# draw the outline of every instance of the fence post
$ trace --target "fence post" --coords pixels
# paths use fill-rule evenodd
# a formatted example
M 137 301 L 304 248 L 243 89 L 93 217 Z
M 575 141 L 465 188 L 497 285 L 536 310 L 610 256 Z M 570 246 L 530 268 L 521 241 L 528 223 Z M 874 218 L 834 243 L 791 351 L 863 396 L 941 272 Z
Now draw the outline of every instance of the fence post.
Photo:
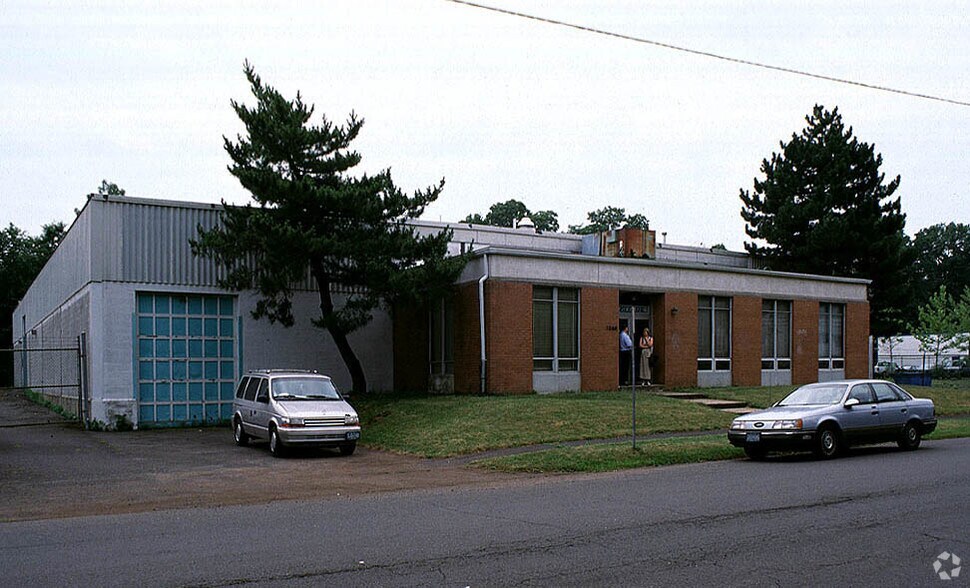
M 87 396 L 88 398 L 87 371 L 87 355 L 86 350 L 87 344 L 86 332 L 82 332 L 78 337 L 78 351 L 79 377 L 78 381 L 79 413 L 84 429 L 87 430 L 90 417 L 87 413 L 88 407 Z

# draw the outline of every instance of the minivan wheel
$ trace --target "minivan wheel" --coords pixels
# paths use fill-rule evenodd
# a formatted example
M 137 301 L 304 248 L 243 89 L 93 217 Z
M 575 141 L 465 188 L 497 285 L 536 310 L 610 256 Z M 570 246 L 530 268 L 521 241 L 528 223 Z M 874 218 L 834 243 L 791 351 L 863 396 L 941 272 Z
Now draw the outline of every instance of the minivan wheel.
M 841 442 L 837 430 L 830 426 L 822 429 L 818 432 L 814 454 L 818 457 L 824 459 L 830 459 L 836 457 L 841 450 Z
M 248 443 L 250 437 L 245 432 L 239 418 L 235 418 L 233 422 L 233 435 L 235 443 L 240 446 L 246 446 Z
M 341 444 L 339 448 L 341 455 L 348 456 L 353 454 L 356 448 L 356 442 L 352 442 L 350 443 Z
M 283 444 L 279 437 L 276 429 L 272 428 L 270 432 L 269 444 L 269 448 L 273 456 L 278 457 L 282 457 L 285 453 L 285 449 Z
M 919 428 L 916 424 L 911 422 L 904 427 L 901 437 L 897 441 L 897 445 L 904 450 L 915 450 L 921 445 L 921 432 Z

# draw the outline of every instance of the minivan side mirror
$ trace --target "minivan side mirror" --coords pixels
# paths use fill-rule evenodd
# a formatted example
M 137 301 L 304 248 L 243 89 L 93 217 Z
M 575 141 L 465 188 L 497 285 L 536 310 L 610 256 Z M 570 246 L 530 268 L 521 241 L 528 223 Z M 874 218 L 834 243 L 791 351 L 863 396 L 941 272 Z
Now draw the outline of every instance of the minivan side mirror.
M 860 404 L 860 400 L 857 398 L 850 398 L 845 401 L 844 406 L 846 409 L 850 409 L 855 406 Z

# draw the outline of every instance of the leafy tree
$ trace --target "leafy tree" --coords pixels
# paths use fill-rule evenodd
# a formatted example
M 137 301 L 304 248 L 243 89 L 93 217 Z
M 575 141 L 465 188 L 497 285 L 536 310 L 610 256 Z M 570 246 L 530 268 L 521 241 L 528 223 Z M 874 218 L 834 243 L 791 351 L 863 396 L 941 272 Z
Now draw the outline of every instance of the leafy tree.
M 530 217 L 538 231 L 558 232 L 559 228 L 558 215 L 554 211 L 548 210 L 543 210 L 530 213 Z
M 919 305 L 928 301 L 930 296 L 944 286 L 954 294 L 963 292 L 970 284 L 970 225 L 951 222 L 946 224 L 941 223 L 919 230 L 912 241 L 912 248 L 914 252 L 913 272 L 915 291 L 915 299 Z
M 953 298 L 947 293 L 945 285 L 933 294 L 927 304 L 920 306 L 918 310 L 918 322 L 910 327 L 913 334 L 920 342 L 921 349 L 925 352 L 930 352 L 934 354 L 936 360 L 935 365 L 939 365 L 939 354 L 952 343 L 958 331 L 958 319 L 954 311 L 955 305 Z
M 232 100 L 233 109 L 245 125 L 247 136 L 223 142 L 233 164 L 228 169 L 252 195 L 257 206 L 224 207 L 220 225 L 209 230 L 199 229 L 198 240 L 192 242 L 195 253 L 213 258 L 228 269 L 222 286 L 236 290 L 255 288 L 261 295 L 252 316 L 291 326 L 294 322 L 292 306 L 293 285 L 310 276 L 318 289 L 320 314 L 312 323 L 330 333 L 351 376 L 355 393 L 368 391 L 364 372 L 347 335 L 369 323 L 377 306 L 434 299 L 446 294 L 467 260 L 463 257 L 446 257 L 450 231 L 420 237 L 406 221 L 417 216 L 440 195 L 444 182 L 407 196 L 392 181 L 389 169 L 372 176 L 351 176 L 349 172 L 362 158 L 349 148 L 364 123 L 352 112 L 342 127 L 321 116 L 318 124 L 310 124 L 315 108 L 304 103 L 299 93 L 290 101 L 261 80 L 247 60 L 244 70 L 257 104 L 253 108 Z M 334 288 L 347 288 L 350 292 L 341 305 L 332 296 Z
M 13 343 L 11 318 L 22 298 L 62 239 L 65 232 L 64 223 L 52 223 L 43 226 L 40 236 L 32 237 L 12 224 L 0 232 L 0 348 L 11 348 Z M 8 353 L 0 362 L 0 385 L 12 384 L 13 365 L 12 358 Z
M 958 302 L 956 303 L 954 311 L 957 333 L 954 339 L 954 343 L 958 348 L 962 349 L 967 357 L 964 361 L 965 367 L 970 367 L 970 285 L 964 289 Z
M 747 235 L 757 241 L 744 244 L 750 253 L 765 260 L 771 269 L 870 279 L 871 323 L 873 334 L 879 336 L 894 333 L 910 299 L 908 267 L 910 260 L 907 238 L 904 233 L 905 216 L 901 211 L 899 198 L 892 198 L 900 183 L 899 175 L 886 184 L 881 170 L 882 156 L 874 153 L 874 147 L 855 138 L 851 127 L 846 130 L 837 108 L 829 112 L 817 104 L 801 134 L 794 134 L 788 143 L 780 142 L 781 150 L 762 162 L 763 179 L 754 178 L 753 191 L 740 190 Z
M 649 229 L 649 220 L 643 215 L 638 213 L 627 216 L 625 208 L 608 206 L 587 213 L 588 225 L 569 225 L 569 232 L 576 234 L 593 234 L 628 226 L 645 230 Z
M 468 215 L 461 222 L 466 223 L 505 227 L 515 227 L 518 221 L 525 217 L 529 217 L 537 230 L 555 232 L 559 230 L 558 214 L 551 210 L 531 212 L 525 204 L 515 199 L 511 199 L 506 201 L 493 204 L 485 216 L 477 213 Z
M 121 188 L 116 184 L 112 182 L 108 182 L 107 180 L 102 180 L 101 186 L 98 189 L 98 194 L 104 196 L 104 195 L 113 196 L 125 196 L 125 190 Z

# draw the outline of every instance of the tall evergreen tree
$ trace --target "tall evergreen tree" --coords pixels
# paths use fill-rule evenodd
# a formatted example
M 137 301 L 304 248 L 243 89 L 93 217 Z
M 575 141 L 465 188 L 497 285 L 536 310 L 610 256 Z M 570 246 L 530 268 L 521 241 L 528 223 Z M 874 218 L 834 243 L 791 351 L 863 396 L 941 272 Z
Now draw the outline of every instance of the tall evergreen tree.
M 755 178 L 753 191 L 740 190 L 747 236 L 758 241 L 744 243 L 749 253 L 764 259 L 770 269 L 870 279 L 871 331 L 876 336 L 894 334 L 901 327 L 910 295 L 908 268 L 911 257 L 904 232 L 905 216 L 901 211 L 899 197 L 892 198 L 900 183 L 899 175 L 887 183 L 881 170 L 882 156 L 874 152 L 874 146 L 857 140 L 851 127 L 846 129 L 837 108 L 830 111 L 816 104 L 801 134 L 793 134 L 789 143 L 781 142 L 781 153 L 774 153 L 760 165 L 764 179 Z
M 233 164 L 228 169 L 252 195 L 257 206 L 225 206 L 220 225 L 208 230 L 201 229 L 192 249 L 198 254 L 211 257 L 228 269 L 222 286 L 236 290 L 255 288 L 261 296 L 252 315 L 288 326 L 293 325 L 292 303 L 293 287 L 310 275 L 318 290 L 320 314 L 312 322 L 330 333 L 350 374 L 354 392 L 365 393 L 368 389 L 362 367 L 348 340 L 348 334 L 368 324 L 377 306 L 431 300 L 446 294 L 467 260 L 446 255 L 451 232 L 421 236 L 405 221 L 418 216 L 440 195 L 444 182 L 407 196 L 392 181 L 390 171 L 354 177 L 348 173 L 362 158 L 349 148 L 364 123 L 352 113 L 343 126 L 336 125 L 321 115 L 318 125 L 310 123 L 315 107 L 304 103 L 299 93 L 290 101 L 261 80 L 247 61 L 244 70 L 257 104 L 252 108 L 232 100 L 232 106 L 246 128 L 247 136 L 223 142 Z M 331 294 L 336 287 L 349 292 L 342 304 Z

